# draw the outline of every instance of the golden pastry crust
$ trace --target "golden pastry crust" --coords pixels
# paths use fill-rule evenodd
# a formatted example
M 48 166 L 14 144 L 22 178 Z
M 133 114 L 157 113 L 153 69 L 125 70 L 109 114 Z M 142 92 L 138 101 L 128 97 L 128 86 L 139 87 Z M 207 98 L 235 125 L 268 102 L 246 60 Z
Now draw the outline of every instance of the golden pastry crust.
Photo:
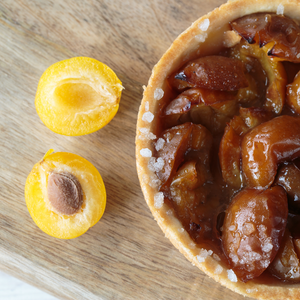
M 153 171 L 149 171 L 148 164 L 154 150 L 159 124 L 158 112 L 164 100 L 170 94 L 170 89 L 166 82 L 166 78 L 186 62 L 196 57 L 219 53 L 220 48 L 230 47 L 239 42 L 239 37 L 230 31 L 228 23 L 240 17 L 257 12 L 273 12 L 286 15 L 300 21 L 300 0 L 232 0 L 223 5 L 197 20 L 176 39 L 153 69 L 148 85 L 144 93 L 138 116 L 136 142 L 136 152 L 137 170 L 140 183 L 145 199 L 155 219 L 166 236 L 179 251 L 192 263 L 208 275 L 228 288 L 243 295 L 259 299 L 300 299 L 300 284 L 276 283 L 276 285 L 259 283 L 255 280 L 244 283 L 236 279 L 235 274 L 224 265 L 217 256 L 209 251 L 197 247 L 167 204 L 163 203 L 163 196 L 158 189 L 158 179 Z

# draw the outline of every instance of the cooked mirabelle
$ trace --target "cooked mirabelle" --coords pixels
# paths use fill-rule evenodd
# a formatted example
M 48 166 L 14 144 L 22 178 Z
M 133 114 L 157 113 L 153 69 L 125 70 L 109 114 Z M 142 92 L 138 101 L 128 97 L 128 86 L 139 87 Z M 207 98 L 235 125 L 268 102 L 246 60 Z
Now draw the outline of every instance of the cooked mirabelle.
M 35 164 L 27 179 L 25 187 L 25 199 L 30 215 L 39 228 L 48 234 L 54 237 L 64 239 L 70 239 L 80 236 L 99 221 L 104 212 L 106 204 L 106 193 L 104 184 L 102 178 L 96 168 L 87 160 L 77 155 L 63 152 L 52 153 L 51 149 L 42 160 Z
M 288 275 L 276 270 L 278 264 L 268 268 L 282 245 L 283 238 L 288 222 L 288 195 L 291 199 L 287 186 L 294 172 L 275 181 L 278 165 L 300 158 L 300 117 L 293 112 L 299 99 L 297 92 L 299 75 L 288 85 L 286 74 L 291 66 L 282 64 L 282 60 L 297 64 L 300 60 L 294 52 L 300 51 L 300 27 L 290 18 L 275 14 L 261 13 L 240 18 L 230 23 L 231 29 L 244 38 L 235 45 L 222 51 L 217 55 L 201 57 L 188 62 L 167 79 L 176 96 L 166 103 L 160 114 L 162 132 L 158 133 L 158 137 L 166 141 L 162 149 L 154 152 L 154 156 L 163 161 L 163 169 L 156 172 L 161 183 L 159 188 L 191 237 L 197 243 L 210 242 L 212 246 L 235 273 L 240 280 L 246 282 L 261 275 L 266 270 L 273 275 L 286 281 L 291 279 Z M 211 108 L 209 119 L 200 110 Z M 295 200 L 289 200 L 291 203 L 299 201 L 297 193 Z M 286 92 L 290 101 L 285 105 Z M 288 40 L 285 36 L 287 32 L 291 35 Z
M 113 71 L 106 65 L 94 59 L 86 57 L 74 57 L 51 65 L 44 73 L 40 79 L 36 93 L 35 104 L 37 112 L 41 119 L 48 128 L 57 133 L 70 136 L 77 136 L 91 133 L 96 131 L 109 123 L 118 111 L 121 94 L 123 88 L 121 82 Z
M 251 1 L 233 0 L 197 21 L 175 41 L 154 69 L 144 96 L 139 113 L 136 142 L 137 166 L 140 182 L 147 202 L 156 220 L 170 240 L 194 264 L 221 283 L 245 295 L 262 299 L 300 299 L 300 109 L 299 79 L 300 75 L 300 27 L 293 10 L 300 12 L 299 1 L 288 1 L 287 5 L 278 1 Z M 257 10 L 259 3 L 263 8 Z M 152 119 L 147 118 L 152 113 Z

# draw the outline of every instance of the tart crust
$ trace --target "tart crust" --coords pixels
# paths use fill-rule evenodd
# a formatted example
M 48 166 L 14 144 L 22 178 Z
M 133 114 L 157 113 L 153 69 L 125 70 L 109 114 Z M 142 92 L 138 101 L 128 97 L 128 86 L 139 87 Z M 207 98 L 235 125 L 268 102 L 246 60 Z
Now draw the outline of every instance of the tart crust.
M 265 284 L 254 280 L 244 283 L 237 279 L 233 271 L 228 269 L 217 256 L 206 249 L 197 247 L 172 211 L 169 206 L 162 201 L 162 194 L 158 189 L 159 184 L 156 174 L 149 169 L 148 164 L 153 152 L 160 122 L 158 115 L 164 101 L 169 96 L 171 91 L 166 81 L 167 77 L 186 62 L 196 57 L 216 54 L 225 46 L 230 47 L 240 40 L 230 31 L 229 22 L 246 15 L 259 12 L 271 12 L 286 15 L 300 22 L 300 0 L 231 0 L 196 21 L 177 38 L 155 66 L 144 93 L 138 116 L 136 138 L 136 159 L 138 176 L 144 197 L 157 223 L 170 241 L 189 261 L 209 276 L 228 288 L 243 295 L 259 299 L 300 299 L 300 284 L 293 284 L 276 282 Z

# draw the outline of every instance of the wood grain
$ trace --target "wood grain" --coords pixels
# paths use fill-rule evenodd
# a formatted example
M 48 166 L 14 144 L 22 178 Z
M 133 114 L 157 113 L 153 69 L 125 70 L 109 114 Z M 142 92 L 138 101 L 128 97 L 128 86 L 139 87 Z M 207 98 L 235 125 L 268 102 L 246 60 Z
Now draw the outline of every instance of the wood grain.
M 153 218 L 143 198 L 136 174 L 134 145 L 137 114 L 142 96 L 142 85 L 146 85 L 152 68 L 179 33 L 200 16 L 224 2 L 219 0 L 205 1 L 156 0 L 100 1 L 26 1 L 2 0 L 0 4 L 0 215 L 0 268 L 5 271 L 62 299 L 201 299 L 209 300 L 228 299 L 247 299 L 220 286 L 189 263 L 170 243 L 163 235 Z M 101 173 L 107 189 L 107 208 L 101 221 L 82 236 L 73 240 L 59 240 L 46 235 L 38 229 L 29 216 L 24 199 L 24 186 L 26 178 L 32 167 L 50 149 L 75 153 L 91 161 Z M 40 77 L 45 69 L 56 61 L 79 55 L 93 57 L 107 64 L 114 69 L 125 87 L 117 115 L 107 126 L 95 133 L 81 137 L 66 137 L 55 134 L 45 127 L 37 116 L 34 105 L 35 91 Z

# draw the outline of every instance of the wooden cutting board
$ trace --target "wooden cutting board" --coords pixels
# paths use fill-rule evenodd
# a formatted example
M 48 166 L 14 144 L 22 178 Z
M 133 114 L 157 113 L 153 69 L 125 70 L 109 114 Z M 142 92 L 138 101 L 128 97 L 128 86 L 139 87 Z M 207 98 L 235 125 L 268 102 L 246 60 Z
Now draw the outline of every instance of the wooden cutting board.
M 153 218 L 143 198 L 136 173 L 135 160 L 135 129 L 138 110 L 142 96 L 142 86 L 146 85 L 152 68 L 174 39 L 195 20 L 202 15 L 226 1 L 220 0 L 156 0 L 152 1 L 136 0 L 95 0 L 87 1 L 77 0 L 29 1 L 1 0 L 0 5 L 0 217 L 0 269 L 40 288 L 61 299 L 201 299 L 209 300 L 226 299 L 247 299 L 222 287 L 189 263 L 166 239 Z M 24 195 L 25 180 L 32 167 L 51 148 L 57 151 L 71 152 L 84 157 L 94 164 L 101 174 L 107 188 L 107 208 L 101 221 L 82 236 L 72 240 L 59 240 L 46 235 L 36 226 L 30 217 L 25 204 Z M 47 67 L 56 62 L 74 56 L 89 56 L 108 64 L 117 74 L 125 86 L 118 114 L 107 126 L 95 133 L 80 137 L 68 137 L 57 135 L 46 128 L 37 116 L 34 105 L 34 98 L 39 78 Z

